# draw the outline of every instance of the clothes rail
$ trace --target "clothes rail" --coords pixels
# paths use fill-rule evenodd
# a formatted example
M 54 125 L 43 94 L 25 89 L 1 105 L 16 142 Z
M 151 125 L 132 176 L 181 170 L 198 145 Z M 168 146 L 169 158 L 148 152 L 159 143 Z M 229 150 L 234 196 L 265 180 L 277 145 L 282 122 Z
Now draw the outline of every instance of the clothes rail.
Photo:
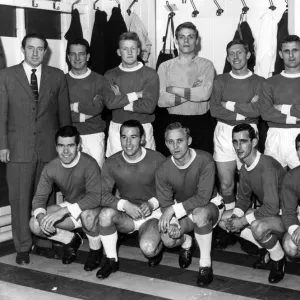
M 60 2 L 56 1 L 34 0 L 0 0 L 0 5 L 15 6 L 15 7 L 24 8 L 29 8 L 45 10 L 61 12 L 62 13 L 71 13 L 73 8 L 76 8 L 79 12 L 81 14 L 87 14 L 88 10 L 88 6 L 87 5 L 79 4 L 75 4 L 73 7 L 73 3 L 78 3 L 78 1 L 73 1 L 69 3 Z

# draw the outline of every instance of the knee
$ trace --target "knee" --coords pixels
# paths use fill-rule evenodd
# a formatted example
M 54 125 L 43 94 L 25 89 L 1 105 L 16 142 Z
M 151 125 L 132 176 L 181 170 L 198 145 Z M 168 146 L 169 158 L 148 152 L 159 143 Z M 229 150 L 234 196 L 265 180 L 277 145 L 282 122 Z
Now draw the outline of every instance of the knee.
M 258 220 L 256 220 L 251 223 L 251 230 L 253 235 L 256 240 L 261 241 L 265 235 L 265 234 L 268 230 L 268 226 L 265 223 Z
M 298 254 L 298 249 L 297 245 L 293 242 L 291 237 L 287 232 L 284 236 L 282 245 L 283 245 L 284 250 L 289 256 L 294 257 Z
M 80 217 L 81 219 L 82 225 L 87 231 L 91 231 L 95 230 L 96 225 L 97 226 L 99 218 L 99 215 L 97 215 L 91 210 L 86 210 L 82 212 Z
M 227 196 L 231 195 L 233 193 L 234 185 L 234 181 L 223 180 L 220 185 L 221 190 L 222 194 L 222 195 Z
M 192 213 L 193 217 L 193 221 L 195 225 L 199 227 L 203 227 L 206 226 L 211 220 L 211 215 L 209 210 L 208 207 L 202 207 L 200 208 L 195 208 Z
M 103 227 L 109 226 L 113 223 L 113 219 L 115 216 L 117 212 L 115 209 L 111 208 L 103 208 L 100 213 L 99 218 L 99 222 L 100 226 L 105 226 Z
M 39 223 L 35 217 L 32 217 L 29 222 L 29 226 L 31 231 L 34 235 L 40 235 L 41 233 L 41 231 Z
M 156 249 L 156 245 L 154 245 L 153 241 L 149 240 L 141 240 L 140 243 L 140 248 L 146 257 L 151 257 L 155 255 Z

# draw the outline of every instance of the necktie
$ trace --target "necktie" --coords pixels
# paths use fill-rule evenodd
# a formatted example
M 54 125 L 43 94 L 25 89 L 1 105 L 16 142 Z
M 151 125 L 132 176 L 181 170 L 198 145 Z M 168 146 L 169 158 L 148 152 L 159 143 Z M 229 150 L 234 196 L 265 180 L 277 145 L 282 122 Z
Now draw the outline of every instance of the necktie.
M 30 83 L 33 93 L 36 103 L 38 100 L 38 86 L 37 77 L 35 73 L 37 71 L 36 69 L 32 69 L 31 79 L 31 83 Z

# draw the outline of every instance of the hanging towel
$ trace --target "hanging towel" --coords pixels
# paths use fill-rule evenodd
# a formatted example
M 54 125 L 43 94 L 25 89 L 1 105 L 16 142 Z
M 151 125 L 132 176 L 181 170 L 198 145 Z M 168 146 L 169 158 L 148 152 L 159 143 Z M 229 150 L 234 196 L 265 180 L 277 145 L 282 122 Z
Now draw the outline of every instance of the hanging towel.
M 147 30 L 145 26 L 136 13 L 132 12 L 134 13 L 131 13 L 131 17 L 129 23 L 129 31 L 134 32 L 136 32 L 141 42 L 141 52 L 140 56 L 141 58 L 145 63 L 148 62 L 149 57 L 151 52 L 151 48 L 152 44 L 149 38 L 148 39 L 148 34 Z
M 107 26 L 107 16 L 106 12 L 98 10 L 96 10 L 95 16 L 95 20 L 92 34 L 91 43 L 91 47 L 90 51 L 91 57 L 91 69 L 96 72 L 102 75 L 104 75 L 105 71 L 105 41 Z
M 281 19 L 278 24 L 277 41 L 277 46 L 276 57 L 274 75 L 281 73 L 284 69 L 284 63 L 280 56 L 279 55 L 278 50 L 279 52 L 279 46 L 281 41 L 285 36 L 289 35 L 288 28 L 288 16 L 287 9 L 283 14 Z
M 121 62 L 121 58 L 117 55 L 118 43 L 118 39 L 121 34 L 127 31 L 127 28 L 125 22 L 121 13 L 121 11 L 120 7 L 114 7 L 112 10 L 112 14 L 108 22 L 107 27 L 107 32 L 105 40 L 106 40 L 105 45 L 105 71 L 106 71 L 118 66 Z
M 244 22 L 238 23 L 238 27 L 233 38 L 234 39 L 241 40 L 245 41 L 243 42 L 248 45 L 249 50 L 251 54 L 251 56 L 248 61 L 248 69 L 252 71 L 253 72 L 254 71 L 255 61 L 254 40 L 251 29 L 247 21 L 242 21 Z M 232 68 L 229 62 L 225 58 L 225 64 L 224 68 L 223 73 L 229 73 L 232 69 Z
M 276 56 L 277 42 L 276 38 L 277 32 L 277 28 L 276 17 L 275 12 L 269 9 L 267 12 L 262 15 L 261 19 L 259 37 L 257 41 L 256 48 L 257 49 L 256 54 L 256 59 L 255 74 L 268 78 L 273 75 L 274 67 Z
M 77 9 L 73 9 L 71 15 L 71 23 L 69 29 L 66 33 L 65 35 L 65 39 L 69 42 L 76 39 L 83 38 L 83 34 L 81 25 L 80 21 L 80 17 L 79 13 Z M 70 71 L 71 67 L 66 54 L 66 61 Z

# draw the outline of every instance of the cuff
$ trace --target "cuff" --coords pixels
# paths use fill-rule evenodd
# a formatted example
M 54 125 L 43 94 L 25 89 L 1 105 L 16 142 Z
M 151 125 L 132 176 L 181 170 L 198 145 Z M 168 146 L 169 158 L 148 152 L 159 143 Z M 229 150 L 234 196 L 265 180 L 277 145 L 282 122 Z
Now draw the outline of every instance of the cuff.
M 152 197 L 152 198 L 148 200 L 148 203 L 152 205 L 153 209 L 154 210 L 155 210 L 159 207 L 159 203 L 157 199 L 154 197 Z
M 38 208 L 34 210 L 33 215 L 36 219 L 37 217 L 40 213 L 46 214 L 46 210 L 43 208 Z
M 184 208 L 182 203 L 178 203 L 173 205 L 172 205 L 176 216 L 178 220 L 179 219 L 183 217 L 187 214 L 185 209 Z
M 286 124 L 296 124 L 297 120 L 297 118 L 292 116 L 287 116 L 286 120 Z
M 129 111 L 133 111 L 133 102 L 129 103 L 128 105 L 124 106 L 124 110 Z
M 124 209 L 124 204 L 129 201 L 122 199 L 120 199 L 117 204 L 117 209 L 120 211 L 124 211 L 122 212 L 126 211 Z
M 134 92 L 130 93 L 128 93 L 127 96 L 130 103 L 134 102 L 134 101 L 138 100 L 138 97 L 136 93 Z
M 252 213 L 245 216 L 245 217 L 248 223 L 251 225 L 251 224 L 255 219 L 256 221 L 255 215 L 254 217 L 254 213 Z
M 174 102 L 175 106 L 179 105 L 183 102 L 181 102 L 181 97 L 177 95 L 173 95 L 174 97 Z
M 225 203 L 225 210 L 227 211 L 235 208 L 235 202 L 230 202 L 232 203 Z
M 72 204 L 68 206 L 67 207 L 72 217 L 77 220 L 80 215 L 82 212 L 82 211 L 79 206 L 78 203 L 73 203 L 75 204 Z
M 292 236 L 295 230 L 299 228 L 299 225 L 291 225 L 290 227 L 289 225 L 288 231 L 289 235 L 291 235 Z
M 184 98 L 188 100 L 189 101 L 190 101 L 191 89 L 189 88 L 184 88 Z
M 281 112 L 281 113 L 286 115 L 289 116 L 290 116 L 291 105 L 282 105 Z
M 79 122 L 85 122 L 85 114 L 81 114 L 80 112 Z
M 73 111 L 77 113 L 79 113 L 78 106 L 79 108 L 79 102 L 75 102 L 77 103 L 73 103 Z
M 237 121 L 241 121 L 246 119 L 245 116 L 242 115 L 237 113 L 236 120 Z
M 244 216 L 244 212 L 239 208 L 234 208 L 233 213 L 235 215 L 240 218 Z
M 232 101 L 227 101 L 225 105 L 225 108 L 233 112 L 235 111 L 235 105 L 236 103 Z

